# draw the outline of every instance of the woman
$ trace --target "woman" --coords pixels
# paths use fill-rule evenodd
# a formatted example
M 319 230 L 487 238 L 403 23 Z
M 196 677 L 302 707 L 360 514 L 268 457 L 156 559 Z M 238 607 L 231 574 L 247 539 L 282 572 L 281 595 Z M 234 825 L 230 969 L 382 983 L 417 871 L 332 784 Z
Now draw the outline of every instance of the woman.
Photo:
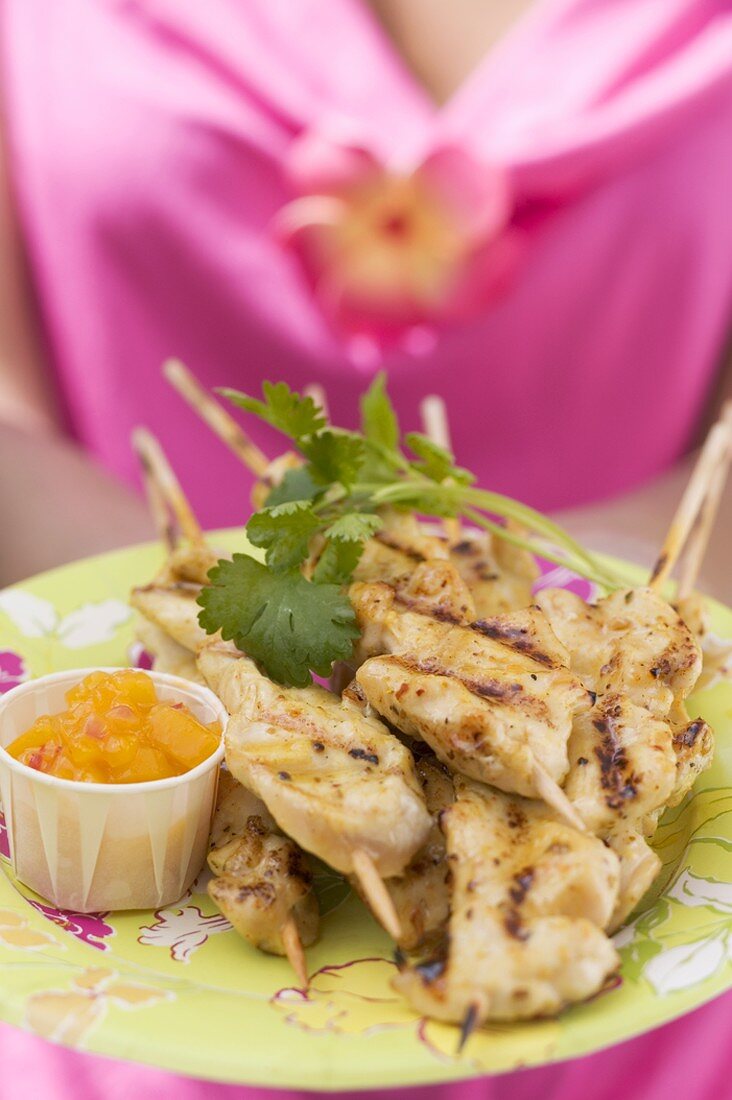
M 6 163 L 10 194 L 1 220 L 6 267 L 0 277 L 0 449 L 5 529 L 0 566 L 7 578 L 143 534 L 148 527 L 138 502 L 119 485 L 136 477 L 128 440 L 133 425 L 144 421 L 160 436 L 206 525 L 241 520 L 247 485 L 241 471 L 165 388 L 158 365 L 178 354 L 204 382 L 256 390 L 261 377 L 324 385 L 335 422 L 352 423 L 358 394 L 381 365 L 405 423 L 416 427 L 418 400 L 434 390 L 446 394 L 458 460 L 474 469 L 481 482 L 550 510 L 578 509 L 569 522 L 590 541 L 648 560 L 657 547 L 688 468 L 687 453 L 729 377 L 721 364 L 732 308 L 732 162 L 726 141 L 732 115 L 732 5 L 726 0 L 495 0 L 489 3 L 429 0 L 175 0 L 3 0 L 2 14 Z M 723 1094 L 718 1035 L 725 1005 L 720 1001 L 678 1025 L 581 1063 L 465 1086 L 459 1096 L 614 1096 L 619 1089 L 647 1100 L 674 1086 L 697 1098 Z M 136 1088 L 185 1097 L 254 1096 L 52 1050 L 4 1031 L 5 1081 L 32 1080 L 50 1096 L 114 1096 Z M 722 538 L 706 577 L 724 595 Z M 278 442 L 255 426 L 255 439 L 272 454 Z M 20 265 L 27 271 L 29 294 L 21 296 Z M 78 445 L 106 470 L 87 464 Z

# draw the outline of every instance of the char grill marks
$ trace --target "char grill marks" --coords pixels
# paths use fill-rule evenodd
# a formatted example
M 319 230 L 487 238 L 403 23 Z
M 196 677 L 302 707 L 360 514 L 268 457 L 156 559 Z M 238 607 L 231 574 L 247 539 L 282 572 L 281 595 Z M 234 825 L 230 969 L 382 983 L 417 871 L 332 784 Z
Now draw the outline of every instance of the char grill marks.
M 460 773 L 530 797 L 539 795 L 534 772 L 538 763 L 555 782 L 562 782 L 568 769 L 567 742 L 574 717 L 591 706 L 590 696 L 564 664 L 565 653 L 540 612 L 535 607 L 473 625 L 449 624 L 405 608 L 395 593 L 386 585 L 352 585 L 351 596 L 363 633 L 363 649 L 384 654 L 369 658 L 357 671 L 356 680 L 371 706 L 405 734 L 425 740 L 442 761 Z
M 312 872 L 306 857 L 293 841 L 279 833 L 265 806 L 226 772 L 222 772 L 212 830 L 212 846 L 208 861 L 214 877 L 207 887 L 211 898 L 241 936 L 261 950 L 278 955 L 285 955 L 287 951 L 282 939 L 282 930 L 288 920 L 294 921 L 302 946 L 310 946 L 317 938 L 319 922 L 318 906 L 312 887 Z
M 450 558 L 469 588 L 475 605 L 475 618 L 482 619 L 528 607 L 532 601 L 532 586 L 540 574 L 533 555 L 487 533 L 479 535 L 470 532 L 450 547 Z
M 601 929 L 611 917 L 617 897 L 619 869 L 617 857 L 600 841 L 559 822 L 544 805 L 498 792 L 471 781 L 455 778 L 456 802 L 441 815 L 452 879 L 452 898 L 448 931 L 439 950 L 422 962 L 412 966 L 403 961 L 395 983 L 418 1011 L 458 1023 L 474 1005 L 480 1021 L 523 1018 L 552 1013 L 597 991 L 618 965 L 616 953 Z
M 666 723 L 665 749 L 659 757 L 659 766 L 664 773 L 669 751 L 674 754 L 676 773 L 673 788 L 666 791 L 662 805 L 679 803 L 695 778 L 711 761 L 712 735 L 700 726 L 700 735 L 687 744 L 680 732 L 691 725 L 684 702 L 695 685 L 701 669 L 701 656 L 698 643 L 675 609 L 649 588 L 620 590 L 590 606 L 566 590 L 545 590 L 537 599 L 569 651 L 572 667 L 599 699 L 626 697 L 629 704 L 636 707 L 635 719 L 657 743 L 659 736 L 654 720 Z M 639 776 L 646 784 L 654 783 L 652 763 L 648 762 Z M 665 785 L 665 774 L 658 778 L 658 786 Z M 608 715 L 600 714 L 599 719 L 606 722 Z
M 226 762 L 237 780 L 260 797 L 281 830 L 341 873 L 352 873 L 354 851 L 366 851 L 383 877 L 399 875 L 427 838 L 431 823 L 410 753 L 377 719 L 364 716 L 357 708 L 319 687 L 281 688 L 259 673 L 253 661 L 215 644 L 200 652 L 199 666 L 232 715 L 226 733 Z

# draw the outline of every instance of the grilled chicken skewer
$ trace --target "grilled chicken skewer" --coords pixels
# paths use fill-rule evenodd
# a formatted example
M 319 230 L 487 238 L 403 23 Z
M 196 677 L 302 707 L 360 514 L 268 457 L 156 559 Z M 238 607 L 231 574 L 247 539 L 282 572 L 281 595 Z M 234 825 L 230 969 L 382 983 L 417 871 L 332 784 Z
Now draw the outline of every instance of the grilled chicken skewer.
M 566 826 L 542 804 L 508 795 L 456 776 L 456 802 L 441 815 L 452 877 L 452 899 L 447 938 L 438 953 L 418 966 L 404 965 L 394 983 L 417 1012 L 435 1018 L 464 1024 L 464 1031 L 488 1020 L 515 1020 L 555 1014 L 566 1006 L 595 994 L 618 967 L 619 959 L 610 941 L 601 930 L 612 916 L 620 873 L 616 857 L 601 841 Z
M 287 956 L 303 988 L 307 986 L 307 971 L 303 949 L 317 940 L 319 925 L 318 905 L 312 888 L 312 872 L 306 856 L 293 841 L 279 833 L 264 804 L 242 786 L 226 771 L 222 770 L 211 836 L 212 847 L 207 859 L 214 876 L 208 886 L 209 895 L 238 933 L 257 948 L 271 954 Z
M 592 606 L 566 590 L 544 590 L 536 599 L 570 656 L 570 667 L 597 696 L 620 695 L 668 725 L 668 733 L 676 758 L 676 779 L 666 804 L 675 805 L 683 799 L 699 773 L 712 763 L 713 739 L 709 727 L 697 721 L 692 723 L 686 710 L 685 701 L 697 682 L 701 669 L 701 651 L 692 633 L 675 610 L 650 588 L 617 590 Z
M 212 898 L 239 933 L 256 946 L 271 953 L 286 955 L 302 985 L 308 985 L 303 943 L 307 947 L 317 938 L 319 915 L 306 857 L 293 841 L 279 835 L 263 804 L 222 770 L 212 832 L 213 849 L 208 862 L 216 877 L 208 887 Z M 205 683 L 194 658 L 196 651 L 209 639 L 198 623 L 195 598 L 220 556 L 208 547 L 198 522 L 160 445 L 151 434 L 139 429 L 133 437 L 157 527 L 169 552 L 164 566 L 154 584 L 133 590 L 131 602 L 142 614 L 138 637 L 155 656 L 156 667 Z M 189 546 L 177 546 L 176 530 L 184 531 L 190 539 Z
M 410 753 L 377 719 L 364 716 L 361 710 L 320 687 L 282 688 L 261 674 L 254 663 L 232 648 L 216 643 L 203 648 L 198 658 L 202 673 L 232 714 L 226 733 L 226 759 L 231 772 L 263 801 L 280 828 L 305 848 L 344 874 L 356 874 L 372 908 L 392 936 L 398 940 L 402 930 L 382 879 L 400 875 L 425 841 L 431 825 Z
M 444 763 L 466 775 L 516 793 L 550 800 L 576 828 L 584 826 L 559 787 L 568 770 L 567 743 L 575 715 L 591 707 L 591 697 L 567 668 L 567 653 L 536 608 L 466 625 L 433 617 L 405 607 L 394 589 L 384 584 L 354 584 L 349 591 L 362 634 L 356 656 L 363 662 L 355 677 L 371 705 L 406 734 L 425 740 Z
M 607 841 L 621 858 L 621 884 L 613 929 L 623 922 L 644 895 L 660 869 L 660 860 L 647 844 L 665 807 L 682 801 L 698 774 L 710 764 L 714 738 L 707 724 L 699 720 L 691 723 L 684 704 L 697 679 L 700 667 L 700 650 L 690 630 L 670 605 L 648 588 L 620 590 L 591 605 L 567 590 L 543 590 L 536 599 L 570 654 L 570 667 L 597 696 L 594 709 L 576 719 L 569 743 L 570 770 L 565 785 L 566 793 L 590 829 Z
M 537 599 L 571 656 L 571 666 L 598 697 L 592 713 L 577 719 L 570 742 L 570 772 L 564 789 L 592 830 L 604 837 L 622 859 L 621 887 L 613 925 L 618 926 L 639 902 L 660 867 L 660 861 L 643 839 L 652 835 L 663 808 L 679 803 L 712 759 L 713 733 L 702 719 L 691 721 L 684 702 L 700 678 L 701 653 L 695 633 L 701 636 L 703 623 L 697 621 L 700 605 L 691 594 L 728 471 L 732 438 L 732 418 L 728 405 L 720 422 L 712 429 L 673 521 L 648 587 L 618 591 L 590 606 L 564 590 L 542 592 Z M 678 593 L 685 620 L 657 593 L 685 548 L 687 552 Z

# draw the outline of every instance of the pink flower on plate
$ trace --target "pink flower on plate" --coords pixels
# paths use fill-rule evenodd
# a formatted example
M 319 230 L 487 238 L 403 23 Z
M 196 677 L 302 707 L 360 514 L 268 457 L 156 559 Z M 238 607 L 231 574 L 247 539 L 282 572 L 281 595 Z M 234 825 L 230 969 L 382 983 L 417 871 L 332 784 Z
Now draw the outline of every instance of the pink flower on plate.
M 508 175 L 501 167 L 480 162 L 462 148 L 446 145 L 431 152 L 409 170 L 396 170 L 365 148 L 331 141 L 311 132 L 296 142 L 290 155 L 290 176 L 299 195 L 282 208 L 274 223 L 280 239 L 297 256 L 316 297 L 337 328 L 349 334 L 367 335 L 382 344 L 474 313 L 497 295 L 507 284 L 521 251 L 521 234 L 512 223 L 513 201 Z
M 29 671 L 22 656 L 10 650 L 0 650 L 0 693 L 6 692 L 28 679 Z
M 108 945 L 104 942 L 106 938 L 115 935 L 115 929 L 105 921 L 107 913 L 78 913 L 73 911 L 61 910 L 49 905 L 31 900 L 29 904 L 48 919 L 86 944 L 102 951 L 108 950 Z

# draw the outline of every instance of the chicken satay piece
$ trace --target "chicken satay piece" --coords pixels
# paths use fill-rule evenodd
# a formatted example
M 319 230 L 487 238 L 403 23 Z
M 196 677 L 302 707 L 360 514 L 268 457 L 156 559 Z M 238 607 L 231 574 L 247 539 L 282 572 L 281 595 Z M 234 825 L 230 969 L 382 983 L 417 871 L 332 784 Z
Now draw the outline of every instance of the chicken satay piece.
M 388 879 L 385 884 L 393 902 L 402 930 L 398 945 L 405 950 L 411 950 L 433 940 L 443 932 L 448 919 L 450 902 L 449 872 L 444 839 L 439 822 L 440 814 L 453 802 L 454 794 L 452 778 L 444 767 L 432 755 L 417 757 L 415 764 L 424 795 L 426 807 L 432 818 L 432 826 L 424 843 L 411 860 L 400 877 Z M 351 878 L 352 885 L 363 896 L 357 879 Z
M 201 684 L 206 684 L 197 666 L 195 656 L 192 652 L 175 641 L 159 626 L 140 615 L 134 631 L 137 639 L 147 652 L 152 656 L 155 670 L 185 678 Z
M 178 581 L 171 583 L 154 583 L 134 588 L 130 596 L 130 603 L 143 617 L 156 626 L 181 647 L 194 654 L 211 639 L 199 624 L 198 617 L 200 610 L 197 600 L 202 588 L 200 584 L 188 581 Z
M 685 713 L 673 726 L 673 746 L 676 757 L 676 779 L 673 791 L 667 803 L 672 807 L 682 802 L 693 786 L 696 780 L 711 764 L 714 752 L 714 735 L 712 729 L 703 719 L 699 718 L 684 722 L 689 717 Z
M 404 608 L 393 589 L 385 585 L 351 585 L 350 594 L 363 632 L 360 649 L 387 654 L 368 659 L 355 676 L 372 707 L 405 734 L 425 740 L 444 763 L 463 774 L 530 797 L 545 797 L 536 768 L 557 784 L 563 781 L 568 769 L 567 743 L 575 715 L 590 708 L 593 699 L 566 667 L 567 656 L 542 615 L 535 609 L 465 625 L 446 623 Z
M 282 831 L 344 875 L 356 872 L 363 881 L 363 862 L 358 854 L 364 853 L 382 879 L 400 874 L 425 841 L 431 824 L 410 752 L 375 718 L 366 717 L 355 707 L 319 687 L 281 688 L 262 675 L 251 660 L 222 645 L 209 645 L 199 654 L 199 668 L 233 716 L 226 730 L 226 760 L 233 775 L 262 799 Z
M 537 602 L 570 655 L 571 667 L 587 687 L 599 694 L 615 691 L 622 691 L 636 704 L 646 708 L 659 718 L 668 719 L 673 706 L 683 702 L 694 688 L 701 670 L 701 651 L 692 633 L 676 611 L 651 588 L 629 588 L 616 591 L 594 604 L 589 604 L 573 593 L 562 589 L 547 589 L 537 595 Z
M 675 605 L 680 615 L 698 641 L 702 652 L 702 670 L 694 690 L 702 690 L 710 687 L 720 681 L 732 679 L 732 641 L 718 637 L 712 632 L 707 600 L 699 592 L 693 592 Z
M 212 823 L 208 864 L 215 877 L 209 884 L 208 893 L 237 932 L 255 946 L 266 952 L 287 957 L 303 986 L 307 985 L 307 970 L 303 949 L 316 941 L 319 930 L 319 911 L 312 884 L 312 871 L 306 856 L 295 843 L 282 835 L 262 801 L 241 785 L 225 768 L 220 772 L 216 806 Z
M 558 822 L 546 807 L 456 777 L 456 803 L 442 815 L 452 879 L 452 901 L 447 936 L 438 954 L 422 963 L 403 967 L 393 984 L 419 1013 L 450 1022 L 523 1019 L 556 1014 L 568 1005 L 585 999 L 598 991 L 619 966 L 617 953 L 601 928 L 612 918 L 619 876 L 618 858 L 600 841 Z
M 450 547 L 450 560 L 455 564 L 471 593 L 476 609 L 475 618 L 488 618 L 500 614 L 528 607 L 532 602 L 533 586 L 540 574 L 536 561 L 531 553 L 489 533 L 475 534 L 463 531 L 461 539 Z
M 616 904 L 608 926 L 608 930 L 611 934 L 624 924 L 649 890 L 656 878 L 662 866 L 661 860 L 641 835 L 630 826 L 619 825 L 611 830 L 604 839 L 618 857 L 620 869 L 620 879 Z
M 697 682 L 701 668 L 701 650 L 690 629 L 670 605 L 649 588 L 619 590 L 592 606 L 566 590 L 547 590 L 539 594 L 537 601 L 570 653 L 571 666 L 587 686 L 598 694 L 624 694 L 634 703 L 671 725 L 673 746 L 677 761 L 675 786 L 668 799 L 670 804 L 676 804 L 685 796 L 694 780 L 712 761 L 713 736 L 707 724 L 691 722 L 684 703 Z
M 179 546 L 172 550 L 156 580 L 158 584 L 186 582 L 202 585 L 208 583 L 208 573 L 221 559 L 231 556 L 222 551 L 216 551 L 203 541 L 192 544 Z
M 475 607 L 468 587 L 453 564 L 443 559 L 432 559 L 419 563 L 410 573 L 399 576 L 388 582 L 395 592 L 401 607 L 407 608 L 446 622 L 469 623 L 475 619 Z M 333 691 L 340 693 L 352 682 L 357 665 L 355 661 L 339 662 L 335 665 L 330 683 Z M 358 648 L 362 651 L 365 645 L 360 644 Z M 378 579 L 378 571 L 373 579 Z
M 307 973 L 303 949 L 316 941 L 319 929 L 319 909 L 312 885 L 313 875 L 307 858 L 294 842 L 282 835 L 262 802 L 246 789 L 227 771 L 223 769 L 220 773 L 216 807 L 212 823 L 208 864 L 214 875 L 208 886 L 209 895 L 237 932 L 254 946 L 270 954 L 287 956 L 303 986 L 307 984 Z
M 590 830 L 603 838 L 620 825 L 629 824 L 641 834 L 651 835 L 655 829 L 658 812 L 668 804 L 676 784 L 677 761 L 671 728 L 667 722 L 654 717 L 648 710 L 633 703 L 623 693 L 611 692 L 598 698 L 593 709 L 575 720 L 569 742 L 570 769 L 565 784 L 565 792 Z

